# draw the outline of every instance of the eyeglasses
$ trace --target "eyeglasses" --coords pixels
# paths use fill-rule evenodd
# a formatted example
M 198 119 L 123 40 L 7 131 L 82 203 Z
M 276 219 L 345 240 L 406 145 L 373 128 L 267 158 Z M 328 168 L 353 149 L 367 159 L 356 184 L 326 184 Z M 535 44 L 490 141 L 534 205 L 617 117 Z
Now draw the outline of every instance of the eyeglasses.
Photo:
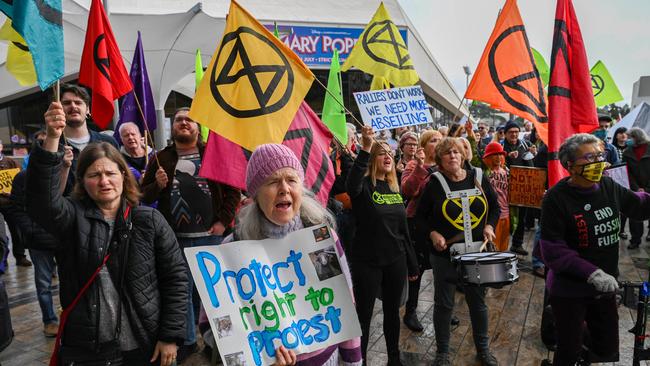
M 404 146 L 409 147 L 416 147 L 417 145 L 417 143 L 405 143 Z
M 481 126 L 480 126 L 476 129 L 480 130 L 484 130 L 485 128 Z
M 605 161 L 607 159 L 608 155 L 608 151 L 602 151 L 604 152 L 592 153 L 588 153 L 574 160 L 574 162 L 578 161 L 579 160 L 585 160 L 590 163 Z

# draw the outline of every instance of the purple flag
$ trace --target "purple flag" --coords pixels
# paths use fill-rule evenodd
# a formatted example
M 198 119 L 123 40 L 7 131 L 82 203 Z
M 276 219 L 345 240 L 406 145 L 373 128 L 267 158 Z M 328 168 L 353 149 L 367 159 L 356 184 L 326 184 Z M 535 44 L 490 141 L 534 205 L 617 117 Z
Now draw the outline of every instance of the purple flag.
M 124 98 L 121 108 L 120 118 L 114 133 L 115 139 L 121 144 L 121 140 L 119 136 L 119 128 L 122 123 L 127 122 L 133 122 L 137 124 L 141 133 L 144 133 L 145 125 L 134 96 L 136 95 L 145 118 L 147 126 L 150 132 L 156 129 L 157 125 L 154 102 L 145 62 L 140 33 L 138 30 L 138 37 L 136 47 L 131 66 L 130 76 L 133 86 L 133 92 L 127 94 Z

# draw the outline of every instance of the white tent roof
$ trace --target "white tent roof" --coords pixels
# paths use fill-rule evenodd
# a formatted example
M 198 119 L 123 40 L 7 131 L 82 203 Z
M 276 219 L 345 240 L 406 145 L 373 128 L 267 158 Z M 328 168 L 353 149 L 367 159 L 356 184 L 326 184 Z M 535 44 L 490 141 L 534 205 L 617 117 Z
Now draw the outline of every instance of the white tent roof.
M 157 109 L 162 109 L 169 94 L 173 89 L 192 97 L 194 87 L 193 77 L 195 50 L 201 48 L 203 64 L 207 65 L 222 35 L 229 4 L 228 0 L 208 0 L 198 4 L 193 0 L 103 0 L 109 2 L 110 20 L 126 66 L 130 67 L 138 30 L 141 32 L 146 61 Z M 308 1 L 282 0 L 241 0 L 241 4 L 263 23 L 275 21 L 281 24 L 331 26 L 365 26 L 379 4 L 379 0 L 330 0 Z M 440 104 L 452 111 L 458 108 L 460 99 L 396 0 L 383 1 L 396 26 L 407 27 L 409 50 L 423 87 Z M 66 78 L 74 78 L 78 72 L 85 36 L 90 0 L 63 0 Z M 0 44 L 0 99 L 1 103 L 38 91 L 37 87 L 21 87 L 6 70 L 4 44 Z M 4 23 L 4 16 L 0 14 L 0 21 Z M 461 110 L 466 114 L 464 105 Z
M 643 101 L 638 105 L 623 118 L 611 127 L 609 128 L 607 136 L 608 141 L 612 141 L 615 132 L 618 128 L 623 127 L 627 129 L 634 127 L 638 127 L 644 130 L 650 135 L 650 104 Z

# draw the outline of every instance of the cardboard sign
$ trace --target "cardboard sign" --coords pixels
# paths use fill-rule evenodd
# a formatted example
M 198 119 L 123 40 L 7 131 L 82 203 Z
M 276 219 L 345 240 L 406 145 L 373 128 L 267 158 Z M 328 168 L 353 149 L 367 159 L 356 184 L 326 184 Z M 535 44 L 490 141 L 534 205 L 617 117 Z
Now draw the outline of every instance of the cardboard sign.
M 546 189 L 547 173 L 546 169 L 529 167 L 515 166 L 510 166 L 509 194 L 510 205 L 527 207 L 540 208 L 543 196 Z
M 213 332 L 225 366 L 249 366 L 270 365 L 275 362 L 275 350 L 282 345 L 298 354 L 315 351 L 360 336 L 361 331 L 346 277 L 349 273 L 346 263 L 340 260 L 342 249 L 327 226 L 321 225 L 300 230 L 276 240 L 242 241 L 213 246 L 186 248 L 185 252 L 190 268 Z
M 605 170 L 603 174 L 613 179 L 617 183 L 622 186 L 628 189 L 630 188 L 629 177 L 626 163 L 621 165 L 617 165 L 609 168 Z
M 410 87 L 405 87 L 354 93 L 354 96 L 364 123 L 372 127 L 376 131 L 429 123 L 433 122 L 424 94 L 420 86 L 412 86 Z
M 0 170 L 0 193 L 5 194 L 10 194 L 11 192 L 13 180 L 16 175 L 20 172 L 20 168 L 12 168 L 14 169 Z

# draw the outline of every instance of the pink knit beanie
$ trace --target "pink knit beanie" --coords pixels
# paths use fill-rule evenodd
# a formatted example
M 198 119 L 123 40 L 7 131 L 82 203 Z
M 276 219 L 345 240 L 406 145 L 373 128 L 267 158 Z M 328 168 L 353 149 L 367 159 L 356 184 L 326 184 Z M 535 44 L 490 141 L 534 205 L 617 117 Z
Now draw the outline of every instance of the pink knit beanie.
M 287 167 L 292 168 L 297 171 L 301 180 L 304 180 L 304 172 L 299 160 L 298 160 L 293 151 L 284 145 L 278 144 L 265 144 L 257 147 L 248 161 L 246 179 L 246 187 L 249 197 L 254 197 L 257 190 L 269 176 L 278 170 Z

